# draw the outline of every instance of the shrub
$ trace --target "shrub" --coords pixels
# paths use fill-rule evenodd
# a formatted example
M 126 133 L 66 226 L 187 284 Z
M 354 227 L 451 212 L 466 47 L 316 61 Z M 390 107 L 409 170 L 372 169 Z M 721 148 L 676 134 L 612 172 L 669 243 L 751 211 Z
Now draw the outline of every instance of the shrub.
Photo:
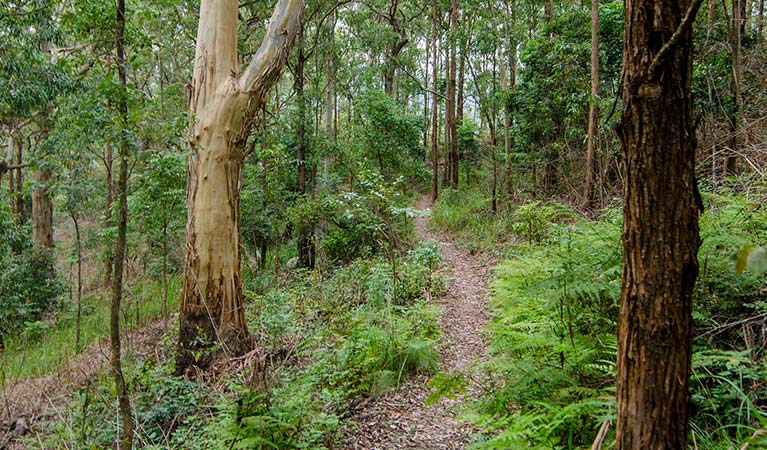
M 43 315 L 47 311 L 56 306 L 56 301 L 63 292 L 63 284 L 55 272 L 52 251 L 45 249 L 29 249 L 20 254 L 5 261 L 0 274 L 0 336 L 21 330 L 28 324 L 35 324 Z

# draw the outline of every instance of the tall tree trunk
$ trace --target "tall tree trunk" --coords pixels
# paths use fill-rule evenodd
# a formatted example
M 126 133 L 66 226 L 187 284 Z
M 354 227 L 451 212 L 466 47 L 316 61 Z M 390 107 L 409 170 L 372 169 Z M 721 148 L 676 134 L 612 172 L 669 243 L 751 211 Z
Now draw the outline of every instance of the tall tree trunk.
M 14 151 L 15 147 L 13 138 L 12 127 L 9 128 L 7 132 L 6 153 L 3 169 L 0 173 L 0 177 L 6 170 L 9 174 L 9 204 L 11 211 L 15 216 L 16 213 L 16 207 L 14 199 L 14 175 L 12 170 L 8 169 L 8 167 L 14 164 Z
M 732 44 L 732 70 L 734 95 L 737 109 L 737 127 L 743 136 L 743 141 L 746 146 L 750 146 L 750 140 L 749 131 L 745 117 L 745 111 L 744 102 L 742 94 L 742 49 L 744 37 L 746 33 L 746 5 L 745 0 L 733 0 L 733 11 Z
M 515 83 L 516 63 L 516 44 L 509 29 L 514 26 L 514 6 L 510 6 L 508 0 L 504 1 L 504 24 L 505 40 L 508 46 L 507 51 L 507 57 L 501 59 L 501 77 L 502 89 L 505 93 L 509 89 L 513 88 Z M 510 137 L 509 133 L 511 124 L 511 112 L 504 101 L 503 107 L 504 115 L 504 151 L 505 169 L 504 173 L 505 183 L 505 192 L 507 197 L 511 200 L 513 192 L 512 162 Z M 507 59 L 507 66 L 503 63 L 503 59 Z M 508 69 L 508 76 L 506 70 L 506 69 Z
M 105 178 L 106 192 L 106 198 L 104 212 L 104 227 L 109 228 L 113 227 L 112 211 L 114 200 L 113 165 L 113 150 L 110 142 L 106 142 L 105 147 L 104 161 L 106 174 Z M 105 276 L 104 279 L 105 285 L 111 285 L 113 265 L 114 264 L 113 249 L 111 243 L 106 244 L 104 254 L 104 272 Z
M 449 133 L 450 168 L 448 172 L 450 175 L 451 185 L 454 189 L 458 188 L 459 181 L 458 176 L 459 167 L 458 154 L 457 129 L 456 98 L 457 48 L 458 28 L 458 0 L 451 0 L 450 4 L 449 59 L 448 81 L 447 92 L 448 97 L 447 118 Z
M 450 53 L 449 29 L 446 34 L 442 39 L 444 54 L 439 55 L 443 58 L 444 65 L 442 68 L 445 77 L 447 90 L 446 94 L 444 112 L 445 121 L 444 122 L 443 171 L 442 184 L 443 188 L 447 188 L 451 185 L 452 161 L 452 150 L 450 142 L 451 138 L 451 130 L 449 116 L 450 101 L 449 88 L 449 76 Z
M 294 86 L 297 108 L 296 129 L 297 184 L 299 197 L 305 196 L 307 192 L 306 182 L 307 178 L 306 155 L 306 107 L 304 70 L 306 61 L 303 25 L 298 30 L 296 42 L 297 54 L 294 70 Z M 299 227 L 297 231 L 297 240 L 299 263 L 299 267 L 314 268 L 314 245 L 310 231 Z
M 759 8 L 759 12 L 757 20 L 757 41 L 762 44 L 763 39 L 764 17 L 765 0 L 760 0 Z
M 698 218 L 702 207 L 696 185 L 694 160 L 696 143 L 692 114 L 692 22 L 701 2 L 696 0 L 692 9 L 689 0 L 627 0 L 622 82 L 623 116 L 618 128 L 625 162 L 622 290 L 618 334 L 617 383 L 618 416 L 616 434 L 616 450 L 686 450 L 688 431 L 687 408 L 691 355 L 691 319 L 693 287 L 698 273 L 697 252 L 699 245 Z
M 737 168 L 737 156 L 742 134 L 744 143 L 748 146 L 749 142 L 748 131 L 745 126 L 744 109 L 743 105 L 741 79 L 741 51 L 743 35 L 745 28 L 744 14 L 745 10 L 744 0 L 732 0 L 732 23 L 730 29 L 731 67 L 732 77 L 730 85 L 732 101 L 735 109 L 727 115 L 730 122 L 730 147 L 725 160 L 725 175 L 734 175 Z
M 168 218 L 164 216 L 167 215 L 167 210 L 163 207 L 162 239 L 162 261 L 161 280 L 163 288 L 162 313 L 163 332 L 167 331 L 168 311 L 168 297 L 169 285 L 167 277 L 168 238 Z
M 507 195 L 510 195 L 512 182 L 511 178 L 512 176 L 511 172 L 510 155 L 511 151 L 509 131 L 510 125 L 510 118 L 508 108 L 506 108 L 505 104 L 502 104 L 503 114 L 503 132 L 504 154 L 504 159 L 505 163 L 504 168 L 504 184 Z M 500 67 L 500 87 L 504 97 L 508 87 L 507 68 L 503 52 L 503 48 L 502 45 L 499 49 L 500 55 L 499 59 Z
M 51 182 L 51 173 L 50 169 L 44 166 L 40 166 L 33 172 L 34 185 L 32 192 L 32 237 L 33 245 L 38 248 L 53 248 L 53 208 L 52 201 L 49 191 L 49 186 Z
M 462 126 L 464 115 L 464 101 L 465 75 L 466 55 L 468 51 L 466 39 L 461 39 L 461 44 L 459 54 L 458 66 L 457 87 L 456 112 L 456 118 L 457 126 Z M 459 159 L 460 161 L 460 154 Z
M 16 159 L 16 163 L 17 167 L 16 172 L 16 183 L 15 190 L 16 194 L 15 198 L 17 215 L 19 224 L 24 224 L 28 221 L 28 216 L 24 202 L 24 198 L 22 189 L 24 182 L 23 170 L 22 169 L 24 165 L 23 156 L 23 143 L 19 141 L 16 150 L 17 150 Z
M 431 146 L 432 168 L 432 201 L 436 201 L 438 197 L 439 183 L 439 162 L 438 141 L 439 137 L 438 124 L 438 56 L 437 45 L 438 5 L 437 0 L 433 0 L 432 9 L 431 50 L 433 58 L 432 67 L 432 104 L 431 127 Z
M 201 0 L 193 76 L 191 85 L 189 142 L 191 149 L 188 162 L 186 251 L 181 292 L 179 349 L 176 362 L 179 373 L 193 365 L 204 366 L 209 363 L 213 344 L 218 341 L 225 351 L 238 353 L 248 348 L 248 334 L 244 316 L 239 251 L 239 182 L 243 165 L 243 152 L 246 139 L 267 92 L 276 81 L 285 62 L 300 24 L 300 18 L 304 8 L 302 0 L 279 0 L 269 23 L 269 28 L 258 50 L 244 72 L 240 75 L 237 59 L 237 24 L 238 4 L 237 0 Z
M 393 31 L 397 36 L 396 41 L 393 41 L 389 46 L 383 71 L 384 87 L 385 92 L 389 97 L 394 97 L 394 83 L 396 71 L 396 59 L 406 45 L 409 41 L 405 30 L 397 17 L 399 10 L 399 0 L 392 0 L 389 4 L 388 12 L 385 17 L 391 26 Z
M 115 257 L 110 314 L 110 333 L 111 353 L 110 358 L 112 373 L 115 383 L 120 413 L 122 421 L 122 433 L 119 437 L 119 448 L 128 450 L 132 448 L 133 436 L 133 421 L 129 396 L 121 365 L 121 347 L 119 321 L 121 304 L 123 292 L 123 271 L 126 252 L 127 228 L 127 193 L 128 159 L 130 148 L 127 133 L 128 108 L 127 95 L 126 62 L 124 46 L 125 20 L 125 0 L 118 0 L 116 19 L 116 44 L 119 85 L 118 103 L 120 144 L 119 153 L 118 200 L 119 204 L 117 236 L 114 253 Z
M 81 235 L 77 211 L 71 209 L 70 214 L 75 230 L 76 246 L 77 268 L 77 285 L 76 308 L 76 329 L 75 352 L 79 352 L 81 347 L 81 315 L 82 281 L 82 246 Z
M 598 124 L 599 70 L 599 0 L 591 0 L 591 96 L 590 101 L 588 131 L 586 158 L 586 175 L 584 197 L 584 205 L 588 208 L 592 208 L 596 200 L 595 189 L 596 169 L 595 165 L 596 143 Z
M 324 115 L 324 124 L 325 138 L 329 141 L 335 140 L 333 122 L 334 124 L 335 100 L 336 81 L 335 70 L 335 47 L 334 43 L 335 21 L 335 15 L 328 21 L 327 28 L 327 35 L 328 45 L 325 70 L 326 74 L 326 85 Z M 326 152 L 323 158 L 323 186 L 328 190 L 330 183 L 330 166 L 332 161 L 330 152 Z

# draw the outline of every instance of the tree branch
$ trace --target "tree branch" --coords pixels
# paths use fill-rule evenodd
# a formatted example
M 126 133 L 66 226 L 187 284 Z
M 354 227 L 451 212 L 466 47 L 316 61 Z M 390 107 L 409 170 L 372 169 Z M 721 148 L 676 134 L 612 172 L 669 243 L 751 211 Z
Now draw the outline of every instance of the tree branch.
M 270 19 L 269 27 L 258 50 L 239 80 L 239 86 L 242 91 L 261 99 L 277 79 L 281 68 L 288 57 L 295 37 L 301 24 L 301 19 L 304 9 L 304 0 L 279 0 Z
M 684 35 L 690 28 L 700 7 L 702 4 L 703 0 L 694 0 L 688 9 L 683 19 L 668 41 L 663 46 L 659 52 L 655 56 L 648 70 L 648 75 L 652 76 L 671 51 L 675 48 Z

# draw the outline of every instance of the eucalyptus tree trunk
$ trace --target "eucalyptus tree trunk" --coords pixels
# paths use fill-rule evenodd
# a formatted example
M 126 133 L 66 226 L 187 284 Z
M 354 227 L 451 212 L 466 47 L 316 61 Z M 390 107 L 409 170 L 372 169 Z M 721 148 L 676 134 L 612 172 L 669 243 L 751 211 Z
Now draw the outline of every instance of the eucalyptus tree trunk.
M 326 74 L 326 85 L 324 115 L 324 126 L 325 136 L 329 141 L 335 139 L 333 123 L 334 123 L 336 81 L 335 62 L 335 14 L 327 23 L 327 39 L 328 45 L 325 70 Z M 326 152 L 323 158 L 323 182 L 325 189 L 328 189 L 330 184 L 330 167 L 332 162 L 332 158 L 329 152 Z
M 260 47 L 243 73 L 239 71 L 237 53 L 238 0 L 202 0 L 201 4 L 190 100 L 190 125 L 188 137 L 191 148 L 188 164 L 187 200 L 188 214 L 184 271 L 181 293 L 179 350 L 177 356 L 177 371 L 182 372 L 193 365 L 205 366 L 209 361 L 210 348 L 216 341 L 227 352 L 243 352 L 248 346 L 248 334 L 244 316 L 239 251 L 239 199 L 244 145 L 257 113 L 270 87 L 276 82 L 288 56 L 294 38 L 299 28 L 304 5 L 302 0 L 279 0 L 269 22 L 269 27 Z
M 508 0 L 504 0 L 505 36 L 508 47 L 507 52 L 508 75 L 505 74 L 503 62 L 501 62 L 501 80 L 504 91 L 509 88 L 513 88 L 515 84 L 516 72 L 516 44 L 513 38 L 513 34 L 509 32 L 509 28 L 514 26 L 514 18 L 515 4 L 510 6 Z M 513 192 L 512 159 L 511 154 L 511 145 L 509 133 L 511 122 L 511 112 L 505 103 L 503 106 L 504 114 L 504 127 L 505 171 L 505 189 L 507 197 L 511 200 Z
M 591 0 L 591 90 L 586 157 L 586 174 L 584 198 L 584 205 L 589 208 L 593 207 L 596 199 L 595 190 L 596 169 L 595 166 L 596 142 L 598 125 L 598 105 L 597 101 L 599 94 L 599 0 Z
M 107 142 L 104 149 L 104 162 L 106 174 L 105 176 L 106 196 L 104 210 L 104 227 L 109 228 L 113 227 L 112 211 L 114 200 L 113 165 L 113 151 L 111 143 Z M 112 246 L 107 243 L 104 255 L 104 282 L 106 286 L 111 284 L 114 259 Z
M 433 58 L 432 69 L 432 101 L 431 130 L 431 147 L 432 169 L 432 191 L 431 193 L 432 201 L 436 201 L 438 197 L 439 187 L 439 171 L 438 138 L 439 134 L 438 127 L 438 56 L 437 45 L 438 5 L 437 0 L 433 0 L 432 7 L 431 49 Z
M 451 0 L 450 4 L 449 59 L 447 94 L 448 95 L 446 111 L 449 136 L 449 142 L 450 166 L 448 172 L 452 188 L 457 189 L 459 181 L 458 178 L 458 170 L 459 166 L 458 155 L 457 128 L 456 101 L 456 72 L 458 20 L 458 0 Z
M 702 1 L 678 0 L 627 0 L 622 80 L 623 116 L 618 128 L 625 162 L 622 290 L 618 332 L 616 450 L 678 450 L 687 448 L 688 430 L 688 388 L 691 365 L 691 321 L 693 287 L 698 273 L 697 251 L 700 243 L 698 221 L 702 206 L 695 179 L 695 134 L 692 116 L 692 21 Z
M 16 204 L 14 196 L 15 180 L 13 170 L 9 168 L 14 164 L 14 159 L 15 141 L 13 137 L 13 130 L 10 126 L 7 132 L 6 154 L 5 159 L 0 164 L 0 178 L 5 172 L 9 172 L 9 204 L 11 212 L 15 216 L 17 215 Z
M 82 242 L 77 210 L 70 210 L 69 213 L 75 229 L 77 268 L 77 285 L 76 308 L 76 329 L 75 352 L 79 352 L 81 348 L 81 327 L 82 305 L 81 301 L 82 297 Z
M 392 42 L 387 50 L 387 59 L 383 71 L 384 91 L 389 97 L 394 97 L 394 82 L 396 71 L 396 59 L 409 41 L 405 30 L 397 17 L 399 9 L 399 0 L 392 0 L 389 4 L 389 12 L 384 16 L 391 26 L 393 31 L 398 37 Z
M 505 168 L 504 173 L 505 185 L 507 190 L 507 194 L 510 194 L 511 188 L 511 177 L 510 154 L 510 139 L 509 135 L 510 119 L 508 108 L 502 105 L 503 111 L 503 134 L 504 152 Z M 499 50 L 501 54 L 499 59 L 500 63 L 500 85 L 501 91 L 505 93 L 508 88 L 508 81 L 507 68 L 504 59 L 502 48 Z
M 305 43 L 303 25 L 301 25 L 297 32 L 296 44 L 297 50 L 296 62 L 294 68 L 294 88 L 297 106 L 295 127 L 296 133 L 297 186 L 299 197 L 307 195 L 306 138 L 306 107 L 305 84 L 305 67 L 308 57 L 305 52 Z M 313 268 L 315 264 L 315 248 L 310 231 L 299 226 L 296 234 L 298 250 L 299 266 L 306 268 Z
M 125 19 L 125 0 L 118 0 L 116 19 L 116 47 L 119 84 L 118 102 L 120 143 L 119 152 L 119 169 L 117 189 L 119 205 L 117 224 L 118 228 L 114 254 L 114 267 L 111 291 L 112 295 L 110 307 L 110 365 L 115 384 L 120 414 L 122 421 L 122 428 L 118 443 L 118 449 L 131 450 L 133 441 L 133 420 L 129 395 L 122 369 L 121 359 L 120 320 L 120 309 L 123 293 L 123 280 L 127 235 L 127 188 L 129 143 L 127 137 L 127 119 L 128 115 L 126 61 L 124 47 Z
M 33 174 L 34 186 L 32 190 L 32 236 L 33 246 L 37 248 L 53 248 L 53 206 L 52 199 L 49 192 L 49 185 L 51 182 L 51 171 L 46 167 L 38 167 Z M 20 189 L 17 195 L 21 195 Z M 23 209 L 23 204 L 19 206 Z

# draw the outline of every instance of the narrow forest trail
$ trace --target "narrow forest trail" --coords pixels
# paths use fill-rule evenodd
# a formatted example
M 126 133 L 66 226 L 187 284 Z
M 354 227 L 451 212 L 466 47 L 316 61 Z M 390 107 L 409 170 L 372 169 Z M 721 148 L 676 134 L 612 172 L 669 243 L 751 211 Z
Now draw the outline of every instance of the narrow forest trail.
M 396 390 L 378 397 L 360 409 L 354 418 L 354 422 L 345 428 L 347 437 L 339 448 L 352 450 L 387 449 L 463 449 L 470 443 L 471 425 L 458 419 L 456 408 L 460 399 L 452 400 L 443 398 L 428 407 L 423 403 L 431 391 L 426 385 L 430 379 L 425 376 L 418 376 L 409 380 Z M 489 260 L 481 255 L 474 255 L 428 229 L 428 217 L 422 216 L 415 219 L 415 232 L 419 240 L 435 240 L 439 243 L 443 258 L 443 269 L 448 278 L 445 291 L 436 303 L 442 308 L 439 320 L 443 334 L 440 350 L 443 360 L 441 371 L 465 371 L 473 362 L 484 358 L 487 342 L 482 329 L 488 319 L 488 306 L 485 301 L 490 264 Z M 429 196 L 423 196 L 416 203 L 416 208 L 422 211 L 431 207 Z

